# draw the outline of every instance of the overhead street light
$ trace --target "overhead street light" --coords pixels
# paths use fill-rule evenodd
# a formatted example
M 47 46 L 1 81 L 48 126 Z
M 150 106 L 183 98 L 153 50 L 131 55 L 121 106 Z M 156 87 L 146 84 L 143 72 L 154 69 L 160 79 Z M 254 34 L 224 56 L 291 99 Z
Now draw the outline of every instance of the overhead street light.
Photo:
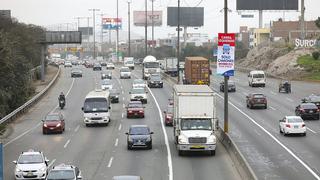
M 100 9 L 90 9 L 88 10 L 93 12 L 93 57 L 94 61 L 96 58 L 96 54 L 95 39 L 95 13 L 96 11 L 100 11 Z

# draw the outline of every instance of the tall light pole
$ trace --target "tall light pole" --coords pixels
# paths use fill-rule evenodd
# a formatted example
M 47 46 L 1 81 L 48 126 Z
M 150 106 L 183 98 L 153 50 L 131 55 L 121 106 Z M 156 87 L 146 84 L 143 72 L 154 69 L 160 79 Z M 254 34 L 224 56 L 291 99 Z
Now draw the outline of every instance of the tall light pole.
M 131 54 L 131 38 L 130 34 L 131 36 L 130 27 L 130 19 L 131 21 L 130 14 L 130 10 L 131 12 L 130 7 L 131 0 L 126 1 L 128 2 L 128 55 L 130 58 Z
M 147 47 L 147 0 L 145 0 L 145 56 L 149 55 L 148 54 Z
M 95 13 L 96 11 L 100 11 L 100 9 L 90 9 L 88 10 L 93 12 L 93 57 L 94 61 L 96 58 L 96 54 L 95 39 Z
M 119 62 L 119 57 L 118 53 L 119 49 L 119 23 L 118 25 L 119 19 L 119 0 L 117 0 L 117 10 L 116 14 L 117 12 L 116 17 L 117 15 L 116 19 L 117 17 L 116 22 L 116 52 L 117 62 Z
M 180 78 L 181 80 L 180 73 L 180 65 L 179 67 L 180 61 L 180 0 L 178 0 L 178 13 L 177 17 L 178 21 L 177 19 L 178 24 L 177 29 L 178 33 L 177 31 L 177 57 L 178 63 L 177 63 L 178 79 L 178 84 L 180 84 Z
M 152 53 L 154 49 L 154 43 L 153 45 L 154 41 L 154 1 L 156 0 L 151 0 L 152 4 L 152 17 L 151 15 L 152 19 Z
M 227 133 L 228 133 L 229 128 L 228 127 L 228 95 L 228 84 L 229 76 L 224 76 L 224 132 Z M 228 33 L 228 0 L 224 0 L 224 33 Z
M 301 35 L 300 35 L 302 40 L 306 39 L 305 38 L 305 24 L 304 20 L 305 12 L 304 0 L 301 0 L 301 17 L 300 21 L 301 25 L 300 24 L 301 28 L 300 26 L 301 30 Z

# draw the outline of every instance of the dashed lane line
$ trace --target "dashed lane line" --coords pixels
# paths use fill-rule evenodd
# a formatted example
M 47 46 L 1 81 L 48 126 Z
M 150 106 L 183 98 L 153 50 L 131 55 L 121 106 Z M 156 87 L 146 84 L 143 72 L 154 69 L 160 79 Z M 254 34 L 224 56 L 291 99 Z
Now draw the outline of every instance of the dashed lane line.
M 107 167 L 110 168 L 112 166 L 113 158 L 112 156 L 110 159 Z
M 120 131 L 122 127 L 122 124 L 120 124 L 118 130 Z
M 77 132 L 79 130 L 80 126 L 79 124 L 75 129 L 74 132 Z
M 116 148 L 118 146 L 118 142 L 120 140 L 117 138 L 114 145 Z
M 68 141 L 65 143 L 64 148 L 67 148 L 68 144 L 71 142 L 69 138 Z

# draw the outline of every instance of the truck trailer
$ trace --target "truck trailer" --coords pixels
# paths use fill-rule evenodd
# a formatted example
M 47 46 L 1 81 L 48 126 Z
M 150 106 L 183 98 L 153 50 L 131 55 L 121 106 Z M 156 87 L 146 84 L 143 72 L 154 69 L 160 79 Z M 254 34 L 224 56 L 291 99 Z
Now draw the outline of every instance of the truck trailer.
M 208 59 L 207 59 L 203 57 L 186 57 L 185 60 L 184 81 L 183 79 L 184 84 L 191 84 L 198 85 L 203 84 L 210 85 L 210 65 Z

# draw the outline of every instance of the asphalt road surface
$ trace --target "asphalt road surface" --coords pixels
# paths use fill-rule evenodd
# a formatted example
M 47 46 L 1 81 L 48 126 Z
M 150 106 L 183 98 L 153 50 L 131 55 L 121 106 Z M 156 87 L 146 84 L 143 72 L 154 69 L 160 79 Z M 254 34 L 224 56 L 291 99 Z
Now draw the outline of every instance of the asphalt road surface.
M 14 179 L 14 165 L 12 161 L 17 159 L 21 152 L 31 149 L 42 151 L 50 161 L 50 166 L 57 165 L 62 163 L 75 165 L 80 168 L 84 179 L 93 180 L 108 180 L 117 175 L 139 175 L 148 180 L 202 180 L 223 179 L 228 180 L 240 179 L 235 167 L 223 146 L 219 143 L 217 149 L 216 156 L 211 156 L 201 153 L 193 153 L 188 156 L 179 157 L 173 143 L 173 132 L 172 127 L 164 127 L 162 118 L 160 114 L 165 109 L 168 99 L 172 94 L 172 85 L 166 82 L 163 89 L 151 89 L 148 95 L 148 103 L 145 110 L 146 114 L 144 119 L 126 119 L 124 104 L 127 104 L 132 83 L 132 79 L 119 79 L 119 69 L 113 70 L 113 82 L 115 87 L 121 91 L 120 103 L 116 104 L 112 104 L 111 115 L 111 121 L 108 126 L 86 127 L 83 121 L 83 114 L 81 110 L 86 94 L 90 91 L 100 86 L 100 71 L 95 71 L 81 67 L 84 73 L 82 78 L 70 78 L 70 72 L 71 68 L 64 68 L 59 80 L 43 99 L 26 113 L 13 123 L 11 125 L 12 132 L 8 138 L 2 140 L 4 147 L 4 164 L 5 180 Z M 153 138 L 153 150 L 127 150 L 125 133 L 131 124 L 147 124 L 154 133 Z M 41 119 L 43 119 L 47 113 L 60 111 L 64 114 L 66 121 L 66 131 L 62 134 L 57 134 L 43 135 Z M 56 99 L 62 90 L 66 95 L 66 107 L 62 110 L 57 109 L 58 100 Z M 138 67 L 133 72 L 134 77 L 141 77 L 141 73 Z M 312 138 L 311 132 L 307 137 L 302 139 Z M 291 138 L 294 143 L 296 138 Z M 300 169 L 305 170 L 301 166 Z

